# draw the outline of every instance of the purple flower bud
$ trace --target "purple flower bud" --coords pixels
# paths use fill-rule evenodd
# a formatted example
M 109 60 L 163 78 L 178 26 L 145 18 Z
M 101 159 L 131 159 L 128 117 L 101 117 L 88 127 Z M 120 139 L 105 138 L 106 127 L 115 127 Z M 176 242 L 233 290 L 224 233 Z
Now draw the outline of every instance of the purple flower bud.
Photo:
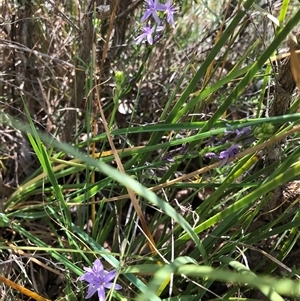
M 218 158 L 218 156 L 213 152 L 209 152 L 205 154 L 204 157 L 207 158 L 211 159 L 214 158 Z
M 171 163 L 175 162 L 174 158 L 170 155 L 172 154 L 169 154 L 165 156 L 164 159 L 165 160 Z

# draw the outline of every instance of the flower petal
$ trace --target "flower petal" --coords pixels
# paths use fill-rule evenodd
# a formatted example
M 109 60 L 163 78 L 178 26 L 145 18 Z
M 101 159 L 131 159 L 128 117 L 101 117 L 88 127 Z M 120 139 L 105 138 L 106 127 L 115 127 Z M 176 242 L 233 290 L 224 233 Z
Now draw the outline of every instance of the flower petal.
M 103 283 L 108 283 L 116 277 L 117 271 L 115 270 L 111 270 L 113 271 L 108 272 L 105 276 L 103 280 L 105 282 Z
M 150 16 L 151 15 L 151 11 L 150 10 L 146 10 L 144 14 L 141 19 L 141 22 L 145 22 Z
M 87 267 L 83 267 L 84 270 L 89 273 L 93 273 L 93 272 L 92 268 Z
M 94 274 L 95 273 L 86 273 L 81 276 L 79 278 L 80 281 L 93 282 L 98 279 L 97 278 Z
M 122 289 L 122 286 L 118 284 L 110 283 L 108 283 L 104 285 L 105 288 L 110 289 L 111 289 L 111 288 L 115 290 L 119 290 Z
M 147 40 L 150 45 L 154 44 L 153 43 L 153 38 L 151 34 L 149 35 L 147 35 Z
M 98 272 L 102 272 L 104 269 L 102 264 L 100 260 L 98 259 L 96 259 L 93 264 L 93 270 L 94 270 Z
M 100 286 L 98 289 L 98 295 L 99 301 L 105 301 L 105 291 L 103 287 L 104 286 Z
M 92 297 L 97 291 L 97 286 L 96 286 L 92 284 L 90 284 L 88 288 L 88 291 L 86 296 L 85 299 L 88 299 Z
M 114 289 L 117 290 L 121 290 L 122 288 L 122 286 L 118 284 L 114 284 Z

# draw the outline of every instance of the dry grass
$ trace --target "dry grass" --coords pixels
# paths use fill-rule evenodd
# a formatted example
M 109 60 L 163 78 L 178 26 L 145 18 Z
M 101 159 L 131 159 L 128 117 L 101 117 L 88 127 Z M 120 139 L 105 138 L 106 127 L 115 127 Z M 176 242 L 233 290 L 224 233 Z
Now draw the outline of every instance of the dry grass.
M 146 48 L 137 46 L 134 41 L 139 32 L 143 1 L 137 0 L 111 1 L 109 12 L 104 13 L 101 8 L 106 8 L 106 1 L 42 1 L 20 0 L 12 2 L 7 0 L 0 3 L 1 26 L 0 39 L 0 110 L 19 120 L 27 122 L 26 107 L 35 126 L 39 131 L 48 133 L 61 140 L 76 144 L 78 140 L 89 135 L 88 130 L 94 135 L 104 132 L 102 121 L 100 117 L 95 86 L 101 82 L 100 100 L 107 120 L 111 121 L 115 85 L 114 72 L 120 70 L 124 72 L 129 88 L 119 100 L 119 106 L 112 124 L 113 129 L 161 122 L 161 114 L 171 94 L 176 91 L 175 96 L 180 94 L 193 77 L 193 72 L 205 59 L 239 9 L 236 1 L 212 1 L 211 6 L 204 2 L 200 6 L 191 1 L 185 1 L 175 29 L 169 29 L 144 62 Z M 259 14 L 248 13 L 236 29 L 237 38 L 230 39 L 215 59 L 214 66 L 208 67 L 204 78 L 198 83 L 193 96 L 209 83 L 216 83 L 233 69 L 246 52 L 247 57 L 240 68 L 251 63 L 273 37 L 275 29 L 269 19 Z M 0 122 L 0 200 L 2 205 L 14 193 L 21 183 L 32 176 L 39 166 L 27 138 L 18 130 Z M 26 258 L 27 254 L 15 254 L 10 248 L 6 253 L 2 253 L 0 259 L 8 263 L 1 269 L 6 277 L 53 299 L 64 296 L 65 282 L 65 271 L 44 254 L 37 255 L 47 263 L 39 261 L 29 262 Z M 68 243 L 55 236 L 61 229 L 53 221 L 53 228 L 46 226 L 40 218 L 35 220 L 22 221 L 24 228 L 47 244 L 53 247 Z M 204 104 L 199 105 L 192 115 L 182 117 L 181 121 L 207 120 L 219 104 L 214 100 L 229 93 L 228 86 L 219 88 Z M 253 104 L 239 103 L 229 113 L 229 119 L 237 119 L 255 115 Z M 146 145 L 151 132 L 126 136 L 126 145 Z M 16 235 L 8 226 L 1 229 L 0 236 L 3 241 L 26 241 L 22 235 Z M 26 203 L 21 202 L 15 210 L 44 203 L 43 192 L 39 192 Z M 191 160 L 188 165 L 181 168 L 179 173 L 197 169 L 199 162 Z M 278 12 L 278 3 L 270 1 L 264 8 L 274 15 Z M 3 293 L 13 299 L 20 296 L 13 291 L 2 287 Z M 101 141 L 93 150 L 108 149 Z M 117 136 L 114 141 L 117 147 L 125 142 Z M 260 41 L 251 52 L 247 53 L 258 37 Z M 181 195 L 185 190 L 174 191 L 170 195 Z M 190 64 L 189 72 L 182 77 L 184 69 Z M 135 79 L 139 70 L 143 70 L 142 77 Z M 256 80 L 248 92 L 252 97 L 252 88 L 257 84 Z M 72 183 L 73 175 L 63 181 Z M 189 135 L 189 131 L 182 131 L 182 135 Z M 101 9 L 94 13 L 94 6 Z M 181 80 L 182 84 L 177 90 L 177 85 Z M 232 81 L 230 89 L 236 85 Z M 78 177 L 83 178 L 83 171 Z M 114 12 L 114 4 L 118 4 Z M 131 114 L 133 106 L 135 114 Z M 162 169 L 160 177 L 165 173 Z M 73 255 L 67 255 L 74 260 Z

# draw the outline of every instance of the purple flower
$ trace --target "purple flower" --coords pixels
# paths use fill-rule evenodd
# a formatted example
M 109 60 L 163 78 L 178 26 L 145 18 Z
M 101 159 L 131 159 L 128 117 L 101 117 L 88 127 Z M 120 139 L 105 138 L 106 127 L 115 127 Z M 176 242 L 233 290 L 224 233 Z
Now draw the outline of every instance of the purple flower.
M 98 295 L 99 301 L 105 301 L 105 288 L 108 289 L 114 288 L 112 289 L 119 290 L 123 288 L 119 285 L 112 282 L 111 281 L 116 277 L 117 271 L 113 270 L 109 272 L 104 270 L 103 266 L 100 260 L 98 258 L 93 264 L 92 268 L 88 268 L 84 267 L 85 273 L 80 277 L 79 278 L 80 281 L 85 281 L 89 283 L 88 291 L 86 296 L 85 299 L 87 299 L 91 297 L 98 291 Z
M 142 22 L 146 21 L 152 14 L 153 17 L 159 26 L 160 22 L 161 24 L 161 21 L 158 16 L 157 13 L 157 11 L 163 11 L 165 10 L 165 6 L 159 3 L 158 4 L 158 0 L 146 0 L 147 4 L 146 5 L 146 10 L 144 14 L 141 19 Z
M 236 140 L 238 139 L 242 136 L 249 136 L 252 132 L 252 130 L 250 126 L 246 127 L 245 127 L 240 130 L 238 129 L 235 130 L 236 136 L 234 140 Z
M 157 33 L 163 30 L 163 27 L 161 26 L 157 26 L 149 27 L 151 26 L 146 26 L 142 28 L 143 32 L 143 33 L 136 38 L 135 39 L 137 44 L 139 44 L 144 40 L 146 39 L 150 45 L 152 45 L 154 41 L 153 40 L 153 35 L 155 31 L 155 36 L 154 38 L 156 41 L 157 37 Z
M 175 27 L 174 18 L 174 14 L 177 13 L 178 9 L 172 4 L 171 5 L 171 0 L 167 0 L 165 4 L 161 6 L 167 15 L 167 22 L 171 24 L 174 28 Z
M 240 149 L 238 145 L 232 145 L 234 146 L 230 146 L 227 150 L 223 151 L 220 152 L 219 157 L 220 160 L 223 160 L 220 166 L 221 167 L 227 163 L 227 162 L 230 158 L 234 158 L 238 153 Z

